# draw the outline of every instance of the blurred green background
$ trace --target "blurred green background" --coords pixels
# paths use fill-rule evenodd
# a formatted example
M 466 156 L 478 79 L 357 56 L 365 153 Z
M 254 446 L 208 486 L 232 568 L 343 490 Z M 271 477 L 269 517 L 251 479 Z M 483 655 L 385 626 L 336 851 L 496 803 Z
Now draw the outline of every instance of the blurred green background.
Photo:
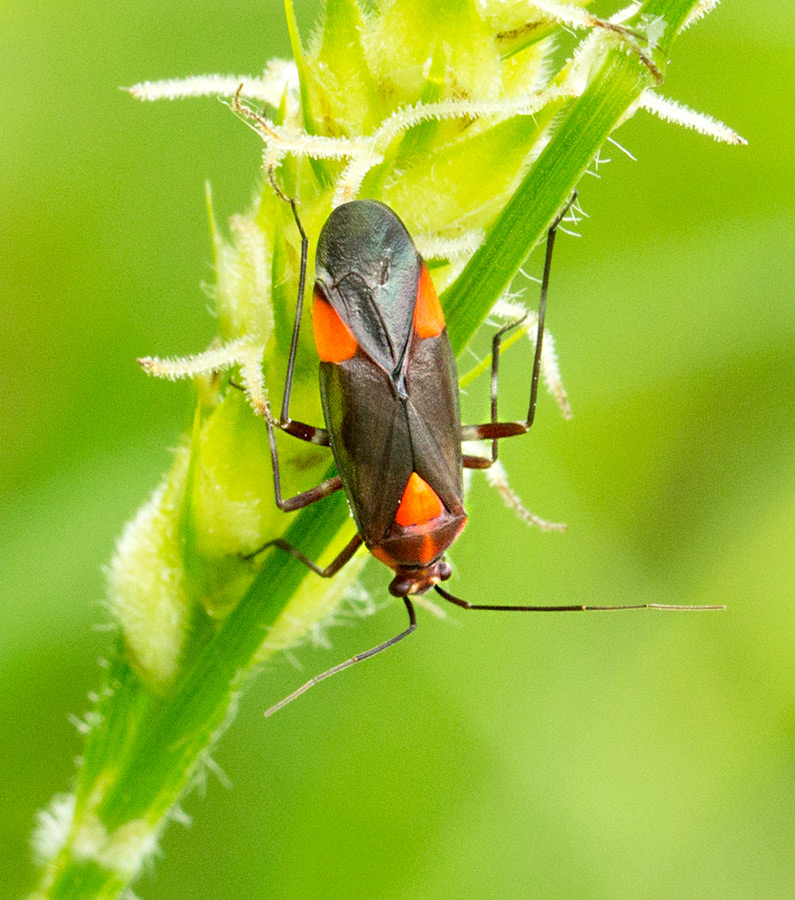
M 503 450 L 513 485 L 537 514 L 569 523 L 566 535 L 528 531 L 479 480 L 471 493 L 471 522 L 455 551 L 454 591 L 474 601 L 727 603 L 726 613 L 692 615 L 623 613 L 583 616 L 505 616 L 452 611 L 443 622 L 423 613 L 420 633 L 400 648 L 323 686 L 266 723 L 260 712 L 306 677 L 283 659 L 252 687 L 216 756 L 232 787 L 215 782 L 186 802 L 195 824 L 166 831 L 161 858 L 136 888 L 145 898 L 530 898 L 783 898 L 795 895 L 795 305 L 791 301 L 795 172 L 791 123 L 795 89 L 795 7 L 770 0 L 729 0 L 678 43 L 664 93 L 731 123 L 750 141 L 747 148 L 729 148 L 640 114 L 617 135 L 638 161 L 611 150 L 613 162 L 582 183 L 583 238 L 559 241 L 549 315 L 576 418 L 566 424 L 546 397 L 531 436 Z M 82 741 L 67 716 L 85 710 L 105 647 L 102 567 L 122 526 L 155 484 L 191 414 L 191 386 L 148 381 L 133 363 L 138 354 L 200 351 L 215 331 L 200 283 L 213 280 L 202 183 L 211 180 L 219 219 L 246 207 L 257 180 L 258 140 L 214 100 L 142 106 L 117 89 L 139 80 L 207 72 L 255 73 L 288 46 L 281 6 L 271 1 L 76 4 L 52 0 L 37 6 L 3 3 L 0 48 L 3 164 L 0 168 L 1 293 L 0 558 L 3 622 L 0 632 L 0 895 L 17 898 L 32 877 L 27 842 L 35 811 L 68 785 Z M 388 604 L 378 615 L 332 632 L 334 648 L 297 651 L 306 674 L 322 669 L 402 628 L 401 610 Z M 507 366 L 504 397 L 525 397 L 526 360 L 515 354 Z M 481 381 L 465 401 L 472 417 L 483 414 L 487 385 Z M 374 568 L 365 576 L 377 597 L 386 597 L 384 573 Z M 298 6 L 305 33 L 317 6 Z

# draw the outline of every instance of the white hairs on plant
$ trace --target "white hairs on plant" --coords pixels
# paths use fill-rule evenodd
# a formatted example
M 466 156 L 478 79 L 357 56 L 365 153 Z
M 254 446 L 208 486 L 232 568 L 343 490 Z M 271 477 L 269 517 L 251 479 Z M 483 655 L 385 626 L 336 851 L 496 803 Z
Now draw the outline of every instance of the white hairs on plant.
M 241 380 L 248 402 L 258 415 L 269 418 L 270 411 L 261 368 L 264 346 L 243 338 L 221 346 L 213 347 L 202 353 L 183 357 L 160 358 L 156 357 L 143 357 L 138 359 L 138 363 L 148 374 L 173 381 L 185 378 L 193 378 L 229 369 L 236 365 L 240 365 Z
M 141 83 L 129 88 L 131 94 L 142 101 L 204 96 L 232 96 L 231 108 L 242 116 L 266 143 L 268 150 L 266 165 L 271 166 L 288 153 L 316 158 L 348 159 L 349 163 L 339 179 L 334 199 L 334 206 L 355 197 L 367 172 L 383 161 L 386 150 L 392 141 L 410 128 L 425 121 L 461 118 L 485 118 L 503 120 L 519 116 L 533 116 L 551 102 L 576 95 L 572 81 L 562 86 L 550 85 L 520 98 L 492 101 L 443 100 L 437 103 L 419 103 L 396 110 L 369 136 L 339 138 L 308 134 L 302 130 L 288 125 L 279 125 L 239 101 L 241 92 L 249 99 L 264 100 L 276 107 L 285 89 L 297 90 L 297 75 L 294 64 L 282 63 L 269 66 L 263 78 L 250 78 L 242 76 L 208 76 Z
M 510 486 L 507 473 L 501 462 L 497 460 L 484 472 L 489 485 L 496 490 L 507 507 L 516 513 L 521 520 L 530 526 L 536 527 L 543 531 L 566 531 L 566 523 L 552 522 L 541 518 L 528 510 L 523 504 L 520 497 Z
M 721 0 L 701 0 L 691 11 L 686 18 L 682 26 L 682 32 L 716 8 Z
M 395 138 L 423 121 L 462 118 L 487 118 L 501 120 L 524 115 L 533 115 L 552 102 L 577 96 L 583 90 L 598 42 L 598 32 L 612 32 L 638 54 L 657 77 L 659 73 L 651 59 L 644 54 L 640 44 L 656 45 L 667 27 L 661 17 L 644 23 L 639 32 L 621 24 L 638 12 L 641 4 L 633 2 L 607 19 L 601 19 L 578 6 L 551 0 L 538 0 L 533 6 L 553 20 L 570 27 L 591 29 L 592 33 L 576 50 L 567 76 L 562 85 L 548 85 L 523 97 L 494 101 L 446 100 L 400 108 L 387 117 L 371 135 L 340 138 L 308 134 L 299 127 L 276 123 L 240 102 L 239 94 L 277 107 L 286 93 L 297 104 L 299 95 L 299 77 L 294 61 L 272 60 L 261 76 L 208 75 L 141 83 L 128 89 L 133 96 L 144 101 L 205 96 L 234 97 L 230 105 L 266 143 L 265 164 L 269 169 L 287 154 L 329 159 L 347 159 L 348 163 L 338 180 L 333 200 L 335 206 L 355 198 L 367 173 L 384 160 L 387 149 Z M 637 105 L 666 120 L 734 144 L 744 144 L 744 140 L 730 128 L 708 116 L 646 90 Z M 701 0 L 686 18 L 683 27 L 688 27 L 716 7 L 720 0 Z
M 478 248 L 485 238 L 485 232 L 481 229 L 471 229 L 455 237 L 448 237 L 430 234 L 422 234 L 415 236 L 414 241 L 421 256 L 425 259 L 439 259 L 448 260 L 462 256 L 469 256 Z
M 333 201 L 334 206 L 355 198 L 366 174 L 384 160 L 386 152 L 392 141 L 412 127 L 426 121 L 469 118 L 487 118 L 499 121 L 521 116 L 533 116 L 553 101 L 574 96 L 576 92 L 572 83 L 568 82 L 562 86 L 553 85 L 517 99 L 490 101 L 443 100 L 437 103 L 419 103 L 398 109 L 385 119 L 371 135 L 365 137 L 341 138 L 309 135 L 297 129 L 278 125 L 239 101 L 237 93 L 231 106 L 259 133 L 276 158 L 290 153 L 318 158 L 348 158 L 349 162 L 338 181 Z
M 748 142 L 728 126 L 706 114 L 695 111 L 677 102 L 662 96 L 651 90 L 646 90 L 641 95 L 638 101 L 638 106 L 666 121 L 680 125 L 711 137 L 717 141 L 738 145 L 744 145 Z
M 267 103 L 278 108 L 285 90 L 293 94 L 298 94 L 299 84 L 297 69 L 294 61 L 271 60 L 262 76 L 212 74 L 195 76 L 179 79 L 168 79 L 136 84 L 127 89 L 134 98 L 144 101 L 170 100 L 208 96 L 230 97 L 234 95 L 241 83 L 246 83 L 246 93 L 249 98 Z
M 556 22 L 576 28 L 595 29 L 603 29 L 614 32 L 625 37 L 634 38 L 641 37 L 640 33 L 624 27 L 620 23 L 636 12 L 639 6 L 634 4 L 608 19 L 603 19 L 588 12 L 581 7 L 559 2 L 555 0 L 533 0 L 533 7 L 545 13 Z
M 56 794 L 52 799 L 48 808 L 38 811 L 36 815 L 36 826 L 31 839 L 32 848 L 36 861 L 40 864 L 44 864 L 55 857 L 64 845 L 71 830 L 74 817 L 76 799 L 74 794 Z
M 250 345 L 244 338 L 224 345 L 210 348 L 202 353 L 184 357 L 159 358 L 155 357 L 143 357 L 138 360 L 139 365 L 148 373 L 157 377 L 175 380 L 200 376 L 229 368 L 241 362 L 250 351 Z
M 71 794 L 60 794 L 53 798 L 49 808 L 37 813 L 37 826 L 32 840 L 34 852 L 42 864 L 52 860 L 64 846 L 67 836 L 71 836 L 71 854 L 76 861 L 93 863 L 117 873 L 126 879 L 134 875 L 144 861 L 157 850 L 158 832 L 152 830 L 151 824 L 142 818 L 128 821 L 113 832 L 108 832 L 94 813 L 84 809 L 80 818 L 75 824 L 75 797 Z

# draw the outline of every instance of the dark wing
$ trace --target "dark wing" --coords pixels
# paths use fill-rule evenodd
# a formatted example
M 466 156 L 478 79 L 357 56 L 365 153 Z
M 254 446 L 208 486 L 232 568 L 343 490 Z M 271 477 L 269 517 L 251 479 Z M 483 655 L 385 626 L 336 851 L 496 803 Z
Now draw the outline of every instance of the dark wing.
M 413 339 L 406 371 L 406 379 L 408 398 L 406 405 L 412 448 L 413 468 L 434 490 L 450 512 L 462 516 L 464 511 L 461 499 L 463 494 L 457 368 L 446 329 L 436 337 Z
M 344 485 L 359 532 L 369 547 L 383 540 L 392 524 L 410 475 L 414 471 L 431 486 L 451 513 L 463 516 L 462 493 L 462 472 L 457 377 L 454 357 L 446 330 L 437 337 L 413 340 L 407 368 L 407 401 L 400 401 L 388 375 L 361 353 L 339 364 L 320 363 L 320 388 L 325 418 L 338 471 Z
M 344 485 L 358 529 L 368 546 L 379 543 L 385 536 L 393 521 L 407 482 L 413 470 L 412 445 L 406 417 L 406 407 L 397 397 L 389 376 L 364 355 L 357 353 L 354 357 L 339 364 L 320 363 L 320 389 L 325 418 L 338 471 Z

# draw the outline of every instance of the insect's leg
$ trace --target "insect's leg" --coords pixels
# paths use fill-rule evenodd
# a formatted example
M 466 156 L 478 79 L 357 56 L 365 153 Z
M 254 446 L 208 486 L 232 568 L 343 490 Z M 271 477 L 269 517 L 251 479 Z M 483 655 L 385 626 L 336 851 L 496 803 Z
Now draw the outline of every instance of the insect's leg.
M 487 426 L 465 426 L 462 440 L 469 440 L 491 438 L 490 457 L 471 456 L 467 455 L 463 457 L 463 464 L 465 468 L 481 469 L 489 469 L 498 460 L 498 441 L 500 436 L 509 436 L 502 433 L 505 425 L 513 425 L 517 423 L 500 423 L 498 413 L 498 392 L 500 345 L 504 335 L 521 324 L 524 320 L 525 316 L 504 326 L 497 331 L 492 340 L 492 356 L 490 386 L 490 405 L 491 419 Z M 483 433 L 486 428 L 490 433 Z
M 300 330 L 305 289 L 308 252 L 308 238 L 297 211 L 296 200 L 284 194 L 276 181 L 272 165 L 268 172 L 273 189 L 280 199 L 289 204 L 301 238 L 301 255 L 299 281 L 296 305 L 296 313 L 291 340 L 281 413 L 278 421 L 274 418 L 266 400 L 263 407 L 263 413 L 269 428 L 269 436 L 274 464 L 274 478 L 278 482 L 278 457 L 273 431 L 275 427 L 303 441 L 324 446 L 329 446 L 329 436 L 326 430 L 303 422 L 290 420 L 289 409 Z M 239 95 L 235 101 L 239 106 Z
M 342 487 L 341 479 L 336 476 L 307 491 L 297 494 L 286 500 L 282 498 L 280 474 L 280 467 L 275 429 L 279 425 L 273 421 L 265 399 L 265 416 L 272 462 L 275 502 L 282 511 L 288 512 L 303 508 L 329 495 Z M 328 431 L 293 421 L 292 425 L 303 428 L 303 433 L 288 432 L 304 440 L 324 446 L 329 446 Z M 243 392 L 243 387 L 230 379 L 229 385 Z M 267 544 L 248 557 L 254 556 L 269 545 Z
M 527 419 L 523 422 L 499 422 L 497 415 L 497 400 L 499 353 L 500 342 L 505 333 L 520 324 L 523 318 L 508 324 L 498 331 L 493 340 L 492 376 L 491 381 L 491 422 L 474 426 L 462 426 L 462 440 L 491 440 L 492 444 L 490 463 L 497 460 L 497 443 L 499 439 L 526 433 L 533 424 L 537 399 L 547 299 L 555 238 L 558 227 L 577 198 L 576 190 L 551 225 L 547 235 L 544 270 L 538 311 L 536 343 L 532 373 L 529 405 Z
M 280 475 L 278 456 L 275 449 L 275 440 L 271 440 L 271 451 L 273 464 L 274 484 L 274 492 L 276 505 L 284 512 L 292 512 L 306 507 L 328 496 L 342 488 L 342 482 L 338 475 L 322 482 L 313 488 L 299 493 L 287 499 L 282 498 Z
M 276 425 L 270 417 L 266 417 L 266 423 L 272 462 L 275 502 L 282 511 L 288 512 L 303 508 L 341 489 L 342 485 L 341 479 L 337 476 L 330 478 L 313 488 L 287 499 L 282 499 L 279 456 L 275 429 Z M 311 426 L 296 422 L 291 424 L 305 428 L 312 436 L 303 436 L 302 438 L 328 447 L 328 433 L 322 429 L 315 429 Z
M 532 425 L 534 420 L 537 398 L 547 299 L 555 238 L 558 227 L 576 201 L 578 194 L 575 190 L 565 206 L 554 220 L 548 232 L 546 246 L 544 270 L 542 280 L 537 320 L 537 336 L 531 382 L 531 387 L 528 414 L 525 424 L 527 431 Z
M 278 703 L 267 710 L 264 714 L 267 718 L 278 711 L 321 681 L 344 670 L 389 648 L 412 633 L 417 627 L 416 615 L 413 604 L 407 596 L 403 598 L 409 617 L 409 626 L 403 631 L 384 642 L 337 665 L 314 677 Z
M 336 574 L 352 557 L 363 542 L 361 536 L 357 533 L 332 561 L 326 567 L 321 567 L 287 541 L 280 539 L 269 541 L 250 554 L 243 556 L 244 560 L 251 560 L 272 546 L 277 548 L 289 554 L 321 577 L 329 578 Z
M 496 460 L 489 457 L 484 457 L 476 455 L 472 455 L 464 454 L 462 457 L 462 464 L 464 469 L 474 469 L 483 470 L 488 469 L 493 465 Z
M 264 418 L 269 427 L 278 428 L 301 440 L 321 446 L 330 446 L 328 430 L 291 419 L 286 426 L 275 420 L 271 413 L 267 398 L 263 393 L 261 401 L 257 402 L 255 397 L 254 409 Z M 246 388 L 232 380 L 228 381 L 229 386 L 246 393 Z
M 299 281 L 296 305 L 296 314 L 292 334 L 284 392 L 279 425 L 283 430 L 287 430 L 290 423 L 289 408 L 300 329 L 303 308 L 308 254 L 308 239 L 297 211 L 297 207 L 295 199 L 284 194 L 277 184 L 273 168 L 269 168 L 269 176 L 273 188 L 279 197 L 290 205 L 295 222 L 301 238 L 301 255 Z
M 609 606 L 572 605 L 550 606 L 473 604 L 451 594 L 436 584 L 434 589 L 446 600 L 462 608 L 469 610 L 542 612 L 575 612 L 598 611 L 611 611 L 645 609 L 672 611 L 706 611 L 725 610 L 725 605 L 709 605 L 701 606 L 647 603 L 648 604 L 633 604 Z
M 279 198 L 290 205 L 294 219 L 301 237 L 301 257 L 295 321 L 293 327 L 281 413 L 278 421 L 273 415 L 264 392 L 260 402 L 256 404 L 257 411 L 266 419 L 269 429 L 273 426 L 303 441 L 324 446 L 329 446 L 329 438 L 326 430 L 303 422 L 290 420 L 289 407 L 292 388 L 303 306 L 303 299 L 305 290 L 308 249 L 308 238 L 298 215 L 296 201 L 282 192 L 276 181 L 273 166 L 268 171 L 272 186 Z M 236 107 L 242 110 L 239 103 L 239 89 L 235 99 Z M 230 382 L 233 387 L 242 389 L 240 385 Z M 275 446 L 271 438 L 272 449 Z

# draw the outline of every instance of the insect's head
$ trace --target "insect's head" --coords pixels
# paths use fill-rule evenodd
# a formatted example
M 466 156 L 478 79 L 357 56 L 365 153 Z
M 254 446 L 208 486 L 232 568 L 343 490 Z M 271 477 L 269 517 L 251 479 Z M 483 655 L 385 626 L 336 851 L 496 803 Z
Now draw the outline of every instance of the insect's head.
M 389 586 L 390 593 L 396 597 L 401 597 L 425 593 L 441 581 L 451 578 L 452 570 L 449 563 L 443 558 L 426 567 L 403 567 L 399 566 L 396 570 L 396 574 Z

